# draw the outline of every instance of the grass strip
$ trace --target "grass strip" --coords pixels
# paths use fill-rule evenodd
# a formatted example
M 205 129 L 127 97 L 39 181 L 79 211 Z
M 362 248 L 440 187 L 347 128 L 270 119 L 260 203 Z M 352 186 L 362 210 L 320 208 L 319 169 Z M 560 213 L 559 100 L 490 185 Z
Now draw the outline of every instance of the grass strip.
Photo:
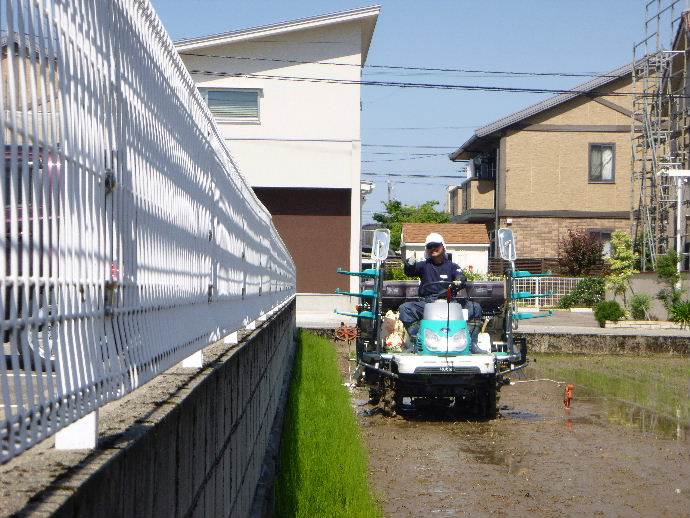
M 621 399 L 670 417 L 676 416 L 676 411 L 680 410 L 682 419 L 687 421 L 690 417 L 690 360 L 685 357 L 596 355 L 554 354 L 533 354 L 529 355 L 537 361 L 530 365 L 531 372 L 537 378 L 544 377 L 577 384 L 585 387 L 594 394 Z
M 306 332 L 301 332 L 285 418 L 282 441 L 281 466 L 276 485 L 275 515 L 282 517 L 382 517 L 380 507 L 370 491 L 367 477 L 368 460 L 349 396 L 338 368 L 335 348 L 328 340 Z

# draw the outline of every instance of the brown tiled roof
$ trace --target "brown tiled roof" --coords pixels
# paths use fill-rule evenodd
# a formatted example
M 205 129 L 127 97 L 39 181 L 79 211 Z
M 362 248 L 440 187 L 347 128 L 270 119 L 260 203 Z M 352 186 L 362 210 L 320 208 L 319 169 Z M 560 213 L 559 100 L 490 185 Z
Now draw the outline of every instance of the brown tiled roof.
M 402 243 L 424 243 L 427 235 L 433 232 L 440 233 L 447 244 L 490 244 L 485 224 L 465 224 L 411 223 L 403 224 L 402 237 Z

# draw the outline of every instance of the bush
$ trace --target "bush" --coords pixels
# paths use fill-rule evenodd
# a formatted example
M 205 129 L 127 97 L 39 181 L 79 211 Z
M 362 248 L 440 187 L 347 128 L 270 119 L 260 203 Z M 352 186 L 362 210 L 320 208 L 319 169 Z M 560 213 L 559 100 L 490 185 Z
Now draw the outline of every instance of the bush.
M 680 275 L 677 270 L 677 264 L 681 258 L 675 251 L 671 250 L 665 254 L 657 258 L 656 271 L 660 279 L 665 283 L 667 287 L 662 289 L 658 292 L 657 297 L 663 304 L 667 311 L 669 320 L 673 320 L 673 307 L 682 307 L 682 296 L 686 291 L 682 289 L 677 289 L 677 284 L 680 280 Z
M 669 312 L 670 320 L 674 322 L 680 323 L 682 328 L 690 327 L 690 300 L 686 301 L 680 301 L 673 304 L 670 308 Z
M 617 301 L 609 300 L 611 301 L 603 301 L 597 304 L 594 309 L 594 316 L 602 328 L 606 321 L 611 321 L 616 322 L 624 318 L 625 312 Z
M 593 307 L 604 299 L 605 289 L 605 283 L 604 278 L 594 277 L 584 278 L 576 285 L 573 291 L 561 298 L 558 305 L 559 308 L 568 309 L 574 307 Z
M 661 280 L 671 287 L 674 287 L 680 279 L 680 275 L 677 270 L 677 263 L 680 262 L 680 257 L 674 250 L 670 250 L 665 254 L 657 257 L 656 272 Z
M 400 266 L 401 267 L 393 267 L 389 268 L 385 274 L 385 280 L 418 280 L 418 277 L 411 277 L 407 276 L 404 272 L 404 267 Z
M 651 296 L 645 293 L 638 293 L 631 298 L 630 305 L 630 309 L 632 318 L 636 320 L 649 320 L 649 312 L 651 308 Z
M 569 229 L 566 237 L 559 242 L 558 263 L 562 273 L 571 276 L 579 276 L 588 275 L 597 270 L 601 270 L 604 264 L 602 255 L 603 245 L 601 241 L 589 234 L 584 230 L 578 230 L 574 231 Z

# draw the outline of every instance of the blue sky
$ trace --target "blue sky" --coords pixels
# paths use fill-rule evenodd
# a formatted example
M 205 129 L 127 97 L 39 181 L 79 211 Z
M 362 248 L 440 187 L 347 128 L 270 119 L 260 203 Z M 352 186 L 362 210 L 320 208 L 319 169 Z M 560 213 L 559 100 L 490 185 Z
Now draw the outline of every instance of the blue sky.
M 382 9 L 368 58 L 369 64 L 508 71 L 587 73 L 606 72 L 631 60 L 633 43 L 643 38 L 644 0 L 381 0 Z M 432 178 L 436 175 L 458 175 L 459 166 L 450 162 L 445 154 L 463 143 L 476 127 L 549 96 L 543 94 L 451 91 L 363 86 L 362 138 L 364 144 L 393 144 L 411 147 L 383 148 L 369 145 L 364 148 L 362 173 L 426 174 L 428 178 L 406 178 L 393 184 L 393 196 L 405 203 L 420 203 L 427 200 L 445 200 L 445 185 L 460 183 L 452 179 Z M 153 4 L 173 39 L 221 32 L 371 5 L 377 2 L 310 0 L 153 0 Z M 488 77 L 484 74 L 424 72 L 396 72 L 367 69 L 364 78 L 376 80 L 564 89 L 585 82 L 587 78 L 559 77 Z M 364 177 L 376 182 L 376 189 L 364 206 L 364 219 L 369 221 L 373 211 L 381 210 L 381 203 L 387 196 L 386 177 Z M 440 146 L 444 149 L 424 149 L 410 146 Z M 418 158 L 414 153 L 439 154 Z

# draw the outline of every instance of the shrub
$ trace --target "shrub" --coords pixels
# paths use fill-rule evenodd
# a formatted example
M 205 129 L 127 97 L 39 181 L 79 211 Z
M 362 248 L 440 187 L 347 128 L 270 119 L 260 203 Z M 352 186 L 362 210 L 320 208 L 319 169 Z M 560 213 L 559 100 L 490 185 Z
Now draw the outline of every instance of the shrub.
M 578 230 L 574 231 L 569 229 L 566 237 L 559 242 L 558 263 L 562 273 L 566 275 L 575 276 L 580 276 L 587 275 L 596 270 L 600 270 L 603 266 L 602 247 L 602 242 L 598 239 L 589 234 L 584 230 Z
M 690 300 L 686 301 L 678 301 L 672 305 L 669 311 L 670 320 L 674 322 L 680 323 L 682 328 L 690 327 Z
M 645 320 L 649 319 L 649 312 L 651 308 L 651 296 L 645 293 L 638 293 L 631 298 L 630 305 L 630 309 L 632 318 L 636 320 Z
M 605 287 L 605 283 L 604 278 L 594 277 L 583 278 L 570 293 L 561 298 L 559 302 L 558 307 L 566 309 L 573 307 L 592 307 L 604 299 Z
M 392 267 L 388 269 L 385 275 L 385 280 L 417 280 L 417 277 L 411 277 L 407 276 L 404 272 L 404 267 L 400 266 L 401 267 Z
M 677 269 L 677 264 L 680 260 L 679 255 L 674 250 L 670 250 L 665 254 L 657 257 L 656 272 L 662 281 L 671 287 L 675 286 L 680 279 L 680 275 Z
M 624 304 L 626 304 L 626 294 L 630 287 L 630 279 L 636 273 L 635 266 L 637 260 L 637 256 L 633 249 L 633 243 L 630 235 L 622 231 L 616 231 L 612 233 L 611 242 L 611 255 L 605 259 L 609 269 L 606 278 L 606 287 L 612 291 L 617 296 L 622 296 Z
M 611 301 L 603 301 L 597 304 L 594 309 L 594 316 L 602 328 L 606 321 L 611 321 L 616 322 L 624 317 L 625 312 L 617 301 L 609 300 Z
M 665 283 L 667 287 L 662 289 L 658 292 L 657 297 L 663 304 L 667 311 L 669 319 L 673 321 L 673 308 L 682 305 L 682 296 L 685 291 L 677 288 L 677 284 L 680 280 L 680 275 L 677 270 L 677 264 L 681 258 L 675 251 L 671 250 L 665 254 L 657 258 L 656 271 L 661 281 Z

